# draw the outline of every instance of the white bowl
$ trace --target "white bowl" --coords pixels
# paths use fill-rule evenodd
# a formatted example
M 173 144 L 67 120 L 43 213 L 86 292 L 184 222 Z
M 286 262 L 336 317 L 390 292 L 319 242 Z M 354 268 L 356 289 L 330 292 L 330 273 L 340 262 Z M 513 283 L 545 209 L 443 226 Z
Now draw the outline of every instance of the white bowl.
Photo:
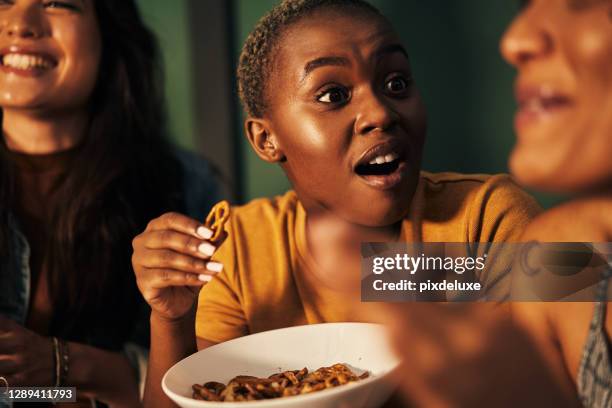
M 162 381 L 163 390 L 175 403 L 184 408 L 260 408 L 264 407 L 285 408 L 378 408 L 390 397 L 393 387 L 389 382 L 390 373 L 399 365 L 399 360 L 389 348 L 384 328 L 380 325 L 364 323 L 328 323 L 287 328 L 264 332 L 232 340 L 210 347 L 180 361 L 166 373 Z M 342 386 L 309 394 L 276 399 L 242 402 L 209 402 L 192 399 L 192 384 L 202 384 L 211 380 L 226 383 L 237 375 L 268 376 L 274 373 L 306 367 L 311 370 L 343 362 L 353 368 L 370 372 L 370 378 Z

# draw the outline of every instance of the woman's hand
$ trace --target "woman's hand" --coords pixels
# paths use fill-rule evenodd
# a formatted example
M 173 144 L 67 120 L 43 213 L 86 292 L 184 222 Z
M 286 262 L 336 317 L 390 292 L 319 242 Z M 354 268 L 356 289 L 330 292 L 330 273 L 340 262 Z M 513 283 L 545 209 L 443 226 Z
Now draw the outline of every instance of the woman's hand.
M 9 319 L 0 315 L 0 375 L 5 378 L 11 387 L 20 386 L 52 386 L 54 381 L 54 364 L 53 343 L 50 338 L 41 336 L 31 331 Z
M 133 251 L 132 262 L 140 291 L 158 317 L 169 320 L 178 320 L 191 311 L 202 285 L 211 280 L 213 276 L 222 270 L 222 264 L 209 261 L 216 248 L 208 239 L 212 236 L 212 232 L 197 221 L 177 213 L 167 213 L 151 221 L 144 232 L 133 239 Z
M 395 304 L 382 304 L 379 314 L 390 330 L 392 342 L 403 361 L 403 367 L 398 372 L 402 391 L 416 406 L 447 407 L 538 407 L 542 406 L 575 407 L 579 405 L 570 385 L 554 372 L 554 363 L 543 354 L 535 342 L 522 326 L 512 320 L 507 308 L 490 303 L 445 304 L 441 303 L 399 303 Z

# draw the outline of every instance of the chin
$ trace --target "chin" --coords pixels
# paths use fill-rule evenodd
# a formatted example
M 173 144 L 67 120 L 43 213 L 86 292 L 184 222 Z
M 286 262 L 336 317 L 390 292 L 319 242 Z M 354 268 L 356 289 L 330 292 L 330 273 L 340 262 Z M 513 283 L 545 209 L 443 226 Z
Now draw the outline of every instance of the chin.
M 513 176 L 522 186 L 542 191 L 555 192 L 560 186 L 556 185 L 559 180 L 555 180 L 557 175 L 554 170 L 543 166 L 543 161 L 531 160 L 518 153 L 515 150 L 510 157 L 509 165 L 510 171 Z
M 384 196 L 366 200 L 367 206 L 358 214 L 354 214 L 354 218 L 353 222 L 357 224 L 369 227 L 384 227 L 393 225 L 401 221 L 409 215 L 413 192 L 394 196 Z
M 533 156 L 529 159 L 513 152 L 509 165 L 512 174 L 521 185 L 532 189 L 544 192 L 558 194 L 581 194 L 604 190 L 610 185 L 612 176 L 609 172 L 597 172 L 579 163 L 572 164 L 568 163 L 555 165 L 551 163 L 546 159 L 546 155 L 542 155 L 540 160 Z

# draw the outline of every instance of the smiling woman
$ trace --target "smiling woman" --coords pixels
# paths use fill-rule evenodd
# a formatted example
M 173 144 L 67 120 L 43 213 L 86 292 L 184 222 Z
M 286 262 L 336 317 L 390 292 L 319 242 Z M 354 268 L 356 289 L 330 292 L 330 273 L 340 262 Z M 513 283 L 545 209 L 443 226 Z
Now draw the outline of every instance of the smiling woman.
M 166 140 L 163 99 L 155 38 L 143 24 L 133 0 L 0 0 L 0 106 L 2 110 L 2 137 L 0 141 L 0 372 L 11 386 L 76 386 L 80 396 L 113 405 L 138 404 L 138 383 L 144 373 L 139 370 L 146 361 L 148 310 L 138 294 L 130 264 L 130 242 L 151 218 L 169 210 L 189 211 L 200 218 L 216 197 L 215 183 L 206 164 L 171 148 Z
M 2 69 L 5 74 L 0 77 L 0 102 L 4 108 L 5 122 L 13 123 L 8 117 L 17 109 L 24 108 L 46 110 L 62 110 L 78 108 L 83 109 L 92 92 L 97 80 L 101 53 L 101 37 L 93 5 L 81 0 L 47 1 L 1 0 L 0 5 L 2 16 L 2 30 L 4 35 L 0 41 L 0 56 L 2 56 Z

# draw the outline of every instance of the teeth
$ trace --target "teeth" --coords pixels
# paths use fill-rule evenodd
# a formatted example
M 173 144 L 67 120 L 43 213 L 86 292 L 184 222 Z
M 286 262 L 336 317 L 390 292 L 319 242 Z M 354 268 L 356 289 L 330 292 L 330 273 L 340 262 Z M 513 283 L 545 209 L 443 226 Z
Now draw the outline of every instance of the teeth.
M 4 55 L 2 62 L 3 65 L 22 70 L 38 69 L 42 68 L 43 69 L 51 68 L 54 64 L 50 61 L 40 56 L 31 55 L 25 54 L 16 54 L 13 53 Z
M 543 105 L 542 100 L 538 98 L 528 100 L 525 104 L 525 109 L 532 111 L 538 111 L 543 109 Z
M 389 154 L 382 156 L 378 156 L 370 161 L 369 164 L 380 164 L 389 163 L 397 159 L 398 155 L 395 153 L 389 153 Z

